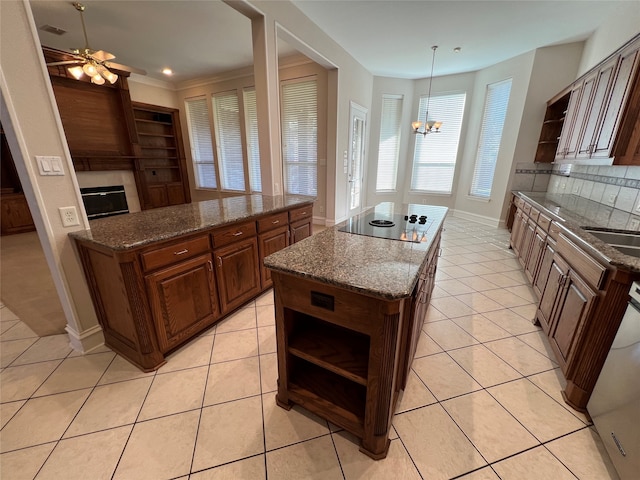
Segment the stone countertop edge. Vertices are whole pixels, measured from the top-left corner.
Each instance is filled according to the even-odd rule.
[[[263,265],[276,271],[334,286],[367,296],[389,300],[398,300],[411,296],[421,271],[424,266],[435,235],[442,227],[448,208],[422,205],[410,205],[423,211],[434,220],[427,229],[427,242],[419,243],[373,237],[338,231],[347,221],[338,224],[266,257]],[[359,216],[365,216],[370,210],[365,210]]]
[[[314,202],[316,197],[297,195],[288,195],[272,196],[253,194],[210,200],[159,208],[89,221],[89,229],[70,233],[70,237],[91,243],[117,251],[122,251],[199,232],[239,221],[250,220],[261,215],[282,212],[297,206]]]
[[[626,225],[616,228],[610,225],[604,226],[596,220],[578,214],[567,205],[569,197],[574,197],[570,200],[574,203],[581,198],[573,195],[549,195],[544,192],[529,192],[513,191],[515,195],[527,201],[539,210],[549,216],[570,233],[582,248],[586,247],[610,265],[628,270],[635,273],[640,273],[640,259],[623,253],[587,232],[584,228],[591,228],[606,231],[625,231]],[[596,203],[586,199],[581,201]],[[628,232],[637,234],[639,232]]]

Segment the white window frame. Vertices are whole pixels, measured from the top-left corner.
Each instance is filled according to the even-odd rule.
[[[485,101],[473,175],[469,193],[470,198],[489,200],[491,196],[497,162],[501,147],[502,136],[510,99],[512,83],[512,77],[504,80],[486,85]]]
[[[397,177],[400,147],[402,139],[402,116],[404,99],[404,95],[400,94],[382,94],[380,132],[378,148],[378,159],[376,181],[376,192],[380,193],[397,192]]]
[[[196,188],[218,190],[219,186],[219,174],[216,154],[213,139],[214,135],[211,126],[212,126],[211,111],[208,100],[206,96],[200,96],[185,99],[185,106],[189,136],[192,162],[193,166]],[[200,122],[199,126],[203,128],[200,132],[196,131],[191,114],[190,105],[196,102],[203,102],[205,108],[207,113],[206,118],[206,125],[209,133]],[[209,164],[213,170],[213,185],[204,183],[205,176],[200,173],[202,168],[206,167]],[[200,150],[198,146],[207,147],[207,138],[199,141],[196,137],[199,133],[209,138],[210,155]],[[203,152],[205,155],[208,158],[203,158]]]
[[[262,192],[259,139],[258,133],[259,129],[259,125],[257,117],[257,111],[256,92],[255,87],[248,87],[243,89],[243,107],[245,121],[247,161],[247,170],[249,178],[249,188],[251,192],[259,193]]]
[[[426,135],[416,134],[411,172],[410,191],[421,194],[448,195],[452,194],[460,147],[460,139],[466,102],[466,92],[455,91],[451,92],[442,92],[431,96],[429,100],[430,119],[436,119],[443,122],[440,133],[430,133]],[[424,171],[435,170],[440,169],[445,173],[444,178],[446,183],[426,185],[421,180]],[[428,96],[424,95],[420,97],[418,111],[418,118],[424,121],[427,105]],[[456,103],[441,104],[442,97],[450,98]],[[459,109],[452,115],[451,105],[457,105]]]
[[[318,85],[317,77],[314,75],[280,82],[281,100],[281,122],[283,174],[284,185],[283,189],[285,193],[299,194],[317,196],[318,168]],[[298,158],[300,152],[294,147],[289,146],[287,136],[289,131],[285,124],[287,121],[287,111],[285,90],[288,86],[293,85],[313,82],[315,85],[315,107],[316,111],[315,120],[315,124],[311,126],[311,130],[315,126],[315,135],[312,134],[311,141],[315,136],[315,151],[303,161],[289,159],[292,158]],[[296,170],[300,166],[302,171],[306,170],[313,172],[309,183],[305,182],[295,185],[293,183],[299,179],[306,179],[306,177],[290,177],[290,171]],[[311,145],[313,142],[306,141],[306,146]]]

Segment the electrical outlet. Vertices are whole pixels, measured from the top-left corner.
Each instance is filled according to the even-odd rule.
[[[60,207],[59,211],[62,222],[63,227],[69,227],[79,225],[79,221],[76,209],[73,205],[68,207]]]
[[[640,231],[640,220],[636,219],[637,218],[632,218],[629,225],[631,230]]]
[[[324,214],[324,206],[320,205],[322,206],[319,206],[319,212],[320,214]]]
[[[566,183],[562,182],[560,186],[561,191],[562,190],[565,190],[566,186]]]
[[[608,202],[610,205],[614,205],[616,200],[617,196],[616,194],[610,194],[608,198]]]
[[[635,212],[640,212],[640,200],[635,208]]]
[[[575,195],[579,195],[580,191],[580,185],[578,184],[579,185],[574,185],[573,188],[572,193]]]

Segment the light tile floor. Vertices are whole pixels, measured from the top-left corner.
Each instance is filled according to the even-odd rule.
[[[428,310],[409,381],[395,415],[388,457],[375,462],[359,452],[356,438],[297,406],[288,412],[275,405],[276,367],[273,295],[269,291],[170,356],[166,365],[154,373],[144,374],[105,347],[83,357],[70,349],[65,335],[39,338],[6,308],[0,308],[1,345],[0,464],[2,479],[124,479],[128,480],[293,479],[437,479],[460,478],[468,480],[617,479],[599,436],[585,416],[564,404],[560,393],[564,379],[539,328],[532,324],[536,301],[518,262],[508,248],[508,231],[449,217],[446,222],[434,297]]]

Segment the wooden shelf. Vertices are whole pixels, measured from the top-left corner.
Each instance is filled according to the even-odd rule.
[[[345,422],[351,426],[357,425],[362,431],[364,422],[366,399],[366,388],[311,363],[298,359],[292,366],[292,370],[289,387],[292,400],[303,405],[310,410],[316,410],[327,416],[327,412],[331,412],[331,421],[342,426]]]
[[[548,144],[552,145],[556,145],[558,144],[558,140],[549,140],[545,141],[539,141],[538,144],[540,145],[544,145]]]
[[[561,123],[564,121],[565,117],[564,116],[561,118],[545,120],[543,123],[544,124],[548,124]]]
[[[152,133],[138,132],[138,135],[143,136],[154,137],[158,137],[173,138],[176,136],[169,134],[160,134]]]
[[[296,312],[297,317],[294,323],[294,329],[289,342],[289,352],[296,356],[328,370],[347,379],[366,386],[367,382],[369,347],[369,338],[363,334],[322,321]]]
[[[157,124],[173,126],[174,125],[170,122],[166,121],[148,120],[148,119],[135,118],[136,123],[137,122],[146,123]]]

